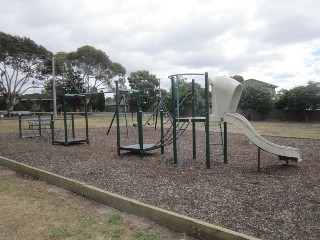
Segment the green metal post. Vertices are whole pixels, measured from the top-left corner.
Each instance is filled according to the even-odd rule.
[[[193,159],[196,159],[196,124],[194,120],[192,123],[192,128],[193,144]],[[196,80],[192,79],[192,117],[194,118],[196,114],[195,111],[196,113],[195,102],[195,81]]]
[[[157,108],[155,114],[153,114],[153,121],[154,119],[154,115],[156,115],[155,124],[155,131],[157,129],[158,117],[159,109],[161,109],[160,106],[160,97],[157,97]],[[160,91],[159,89],[159,93],[160,95]]]
[[[224,164],[227,164],[228,163],[227,148],[227,122],[224,122],[224,135],[223,142],[224,140],[223,145],[223,150],[224,160]]]
[[[127,109],[126,104],[127,104],[126,100],[126,96],[124,95],[121,97],[123,98],[124,106],[125,122],[126,128],[126,136],[128,140],[129,137],[128,125],[127,114]]]
[[[19,114],[19,132],[20,140],[22,137],[22,123],[21,114]]]
[[[164,123],[163,118],[163,110],[160,110],[160,121],[161,137],[161,154],[164,154],[164,130],[163,121]]]
[[[74,114],[72,111],[71,115],[71,119],[72,131],[72,135],[73,139],[75,139],[75,135],[74,120]]]
[[[206,165],[207,169],[210,169],[211,162],[210,161],[210,142],[209,125],[210,119],[209,102],[209,87],[208,74],[206,71],[205,76],[205,102],[206,120],[205,124],[206,142]]]
[[[64,114],[64,123],[65,139],[65,144],[67,147],[68,143],[67,128],[67,123],[66,108],[66,102],[65,89],[64,92],[63,100]]]
[[[138,91],[137,104],[137,123],[138,121],[138,113],[140,110],[140,82],[138,82],[138,86],[137,87]]]
[[[113,124],[114,120],[116,116],[116,110],[111,121],[110,125],[108,129],[107,134],[108,135],[110,131]]]
[[[176,137],[177,131],[176,133],[177,128],[176,123],[176,108],[175,104],[176,102],[175,85],[175,80],[173,75],[171,78],[171,82],[172,100],[172,115],[173,133],[173,144],[174,164],[176,164],[178,163],[177,158],[177,141]]]
[[[259,146],[258,148],[258,162],[257,171],[260,172],[260,164],[261,154],[261,150]]]
[[[138,131],[139,139],[140,153],[140,157],[143,158],[144,151],[142,150],[144,150],[143,147],[143,133],[142,120],[142,116],[143,112],[141,111],[139,111],[138,114]]]
[[[55,114],[51,113],[51,122],[50,123],[51,131],[52,145],[54,145],[54,117],[53,119],[54,115]]]
[[[84,104],[85,112],[85,117],[86,133],[86,141],[88,145],[89,143],[89,136],[88,121],[88,115],[87,100],[87,95],[85,95],[85,106]]]
[[[41,117],[39,112],[38,119],[38,123],[39,127],[38,125],[39,129],[39,136],[42,136],[41,127]]]
[[[116,87],[116,115],[117,131],[117,154],[120,155],[120,141],[121,143],[120,134],[120,130],[119,113],[120,104],[119,99],[120,101],[119,90],[118,81],[115,81]]]

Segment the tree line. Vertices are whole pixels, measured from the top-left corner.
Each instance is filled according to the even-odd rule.
[[[279,91],[279,95],[276,99],[267,87],[257,85],[249,86],[244,87],[243,92],[240,99],[239,106],[242,109],[260,114],[262,120],[272,109],[289,110],[308,110],[312,111],[320,109],[320,82],[309,81],[306,86],[300,86],[293,88],[290,90],[283,90]]]
[[[120,87],[125,87],[127,81],[131,89],[139,89],[141,97],[139,109],[146,111],[152,111],[156,108],[160,101],[164,102],[168,110],[171,110],[171,94],[160,87],[159,79],[153,74],[146,70],[138,70],[130,73],[128,77],[125,67],[119,63],[112,61],[105,52],[88,45],[80,47],[75,52],[59,52],[55,54],[26,37],[13,36],[0,31],[0,108],[5,108],[9,116],[22,95],[31,88],[42,88],[42,92],[52,95],[53,59],[55,72],[58,111],[62,109],[63,97],[64,93],[101,93],[90,95],[88,104],[94,110],[104,111],[105,101],[103,91],[114,91],[114,81],[118,81]],[[289,110],[314,110],[320,108],[320,82],[308,82],[307,86],[301,86],[288,90],[281,90],[282,95],[277,101],[267,87],[257,85],[245,86],[239,104],[240,108],[257,112],[263,117],[273,108]],[[180,101],[185,98],[185,104],[181,105],[180,114],[185,115],[191,115],[191,98],[187,96],[191,91],[191,83],[181,79],[180,83]],[[196,84],[198,116],[204,113],[204,90],[200,85]],[[83,98],[67,98],[68,107],[70,111],[75,111],[83,106]],[[127,101],[132,112],[137,110],[137,100],[135,94],[128,94]],[[241,83],[245,82],[243,77],[238,75],[230,76]],[[161,101],[160,96],[166,97]]]

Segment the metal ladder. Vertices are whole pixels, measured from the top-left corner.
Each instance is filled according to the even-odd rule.
[[[224,144],[223,138],[222,125],[221,127],[222,123],[223,122],[219,122],[219,128],[220,132],[216,131],[213,130],[215,129],[210,130],[209,134],[210,138],[210,153],[211,157],[216,156],[222,156],[224,155],[223,150],[224,152],[224,147],[223,142]]]

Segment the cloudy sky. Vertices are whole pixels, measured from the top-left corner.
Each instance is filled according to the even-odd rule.
[[[295,86],[304,85],[309,81],[320,81],[320,0],[226,0],[220,1],[210,0],[76,0],[0,0],[0,31],[14,35],[26,36],[55,53],[59,51],[71,52],[84,45],[90,45],[105,52],[112,61],[120,62],[128,71],[147,70],[161,78],[163,86],[168,86],[168,76],[172,74],[194,72],[209,72],[209,76],[218,75],[241,75],[246,79],[253,78],[277,85],[281,88],[290,89]]]

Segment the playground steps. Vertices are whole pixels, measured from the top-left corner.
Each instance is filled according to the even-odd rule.
[[[210,139],[210,155],[213,156],[222,156],[224,155],[223,150],[224,147],[223,142],[223,138],[221,124],[219,127],[219,131],[218,131],[213,127],[209,133]]]

